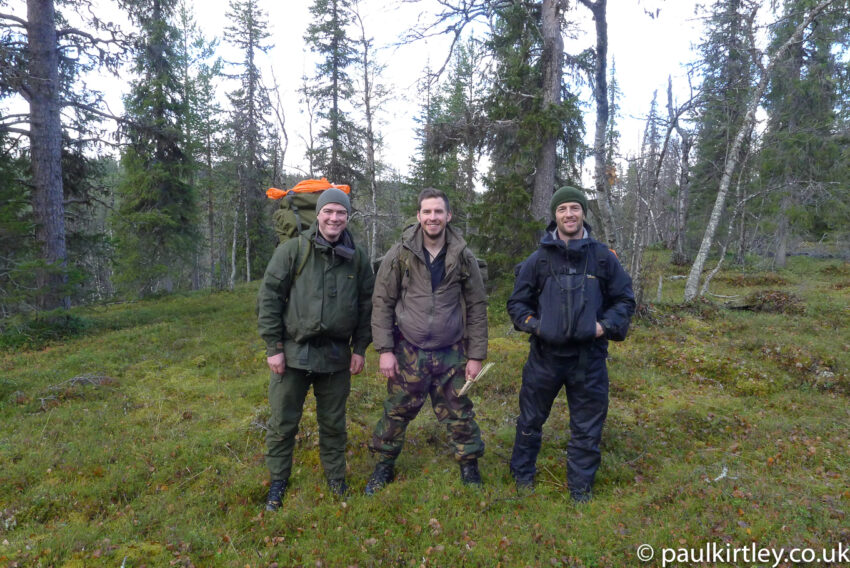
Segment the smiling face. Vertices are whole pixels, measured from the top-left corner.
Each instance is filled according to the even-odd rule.
[[[566,202],[559,204],[555,211],[555,218],[560,238],[564,240],[577,239],[582,238],[583,234],[583,210],[580,204],[576,202]]]
[[[421,226],[426,237],[434,241],[440,240],[444,235],[447,224],[451,221],[451,212],[449,211],[445,201],[441,197],[424,198],[420,203],[419,211],[417,213],[417,218]]]
[[[347,225],[348,215],[346,208],[339,204],[333,203],[329,203],[322,208],[317,215],[318,227],[320,233],[327,241],[332,243],[337,241]]]

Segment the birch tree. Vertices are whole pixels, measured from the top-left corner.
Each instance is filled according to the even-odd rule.
[[[750,134],[754,126],[757,111],[777,61],[781,61],[789,49],[801,40],[805,31],[834,0],[823,0],[813,7],[794,29],[793,33],[768,58],[766,64],[760,66],[760,78],[758,83],[749,95],[743,122],[739,128],[729,149],[713,208],[698,251],[686,282],[684,296],[684,301],[692,301],[697,295],[700,278],[716,233],[734,172],[740,160],[744,141]]]

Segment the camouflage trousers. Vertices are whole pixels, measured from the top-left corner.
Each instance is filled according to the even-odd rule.
[[[384,403],[384,414],[377,424],[369,447],[383,463],[394,463],[402,449],[408,424],[417,416],[426,399],[430,395],[433,409],[439,422],[445,425],[454,448],[454,458],[460,462],[479,458],[485,451],[479,428],[474,418],[473,404],[467,395],[459,397],[457,393],[465,383],[465,366],[467,361],[462,344],[438,350],[422,350],[401,338],[394,349],[400,371],[398,375],[388,380],[387,388],[388,395]]]

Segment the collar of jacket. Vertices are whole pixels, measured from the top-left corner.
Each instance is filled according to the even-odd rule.
[[[581,239],[571,239],[568,244],[556,236],[557,225],[555,221],[551,221],[540,240],[540,247],[553,247],[567,249],[577,249],[585,247],[592,242],[591,232],[592,230],[591,226],[585,221],[583,223],[586,236]]]
[[[446,241],[447,245],[446,256],[446,271],[448,273],[463,249],[468,245],[459,231],[455,229],[451,224],[446,225]],[[402,245],[410,250],[425,264],[424,247],[424,241],[423,232],[420,224],[416,223],[409,226],[403,231],[402,238]]]
[[[318,230],[317,223],[314,223],[308,231],[307,238],[315,245],[318,250],[330,253],[340,257],[346,260],[350,260],[354,257],[355,249],[355,245],[351,234],[348,229],[344,229],[336,246],[332,246],[321,234]]]

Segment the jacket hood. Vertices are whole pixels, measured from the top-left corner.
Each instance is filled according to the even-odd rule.
[[[425,260],[423,248],[424,248],[424,239],[422,229],[420,224],[416,223],[405,228],[402,235],[402,245],[410,250],[424,262]],[[465,240],[459,231],[450,224],[446,226],[447,258],[456,258],[467,245]]]

